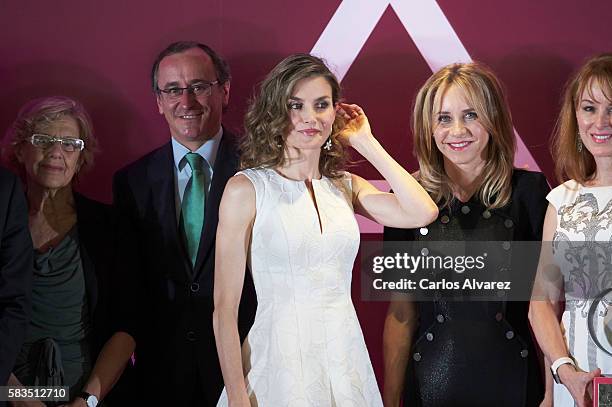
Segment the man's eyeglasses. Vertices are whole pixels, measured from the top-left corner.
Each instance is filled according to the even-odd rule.
[[[38,148],[47,149],[51,147],[56,143],[59,142],[61,147],[63,151],[68,152],[82,151],[85,147],[83,139],[73,138],[63,138],[55,137],[43,134],[34,134],[30,137],[29,141],[32,145]]]
[[[197,97],[200,96],[210,96],[212,90],[212,86],[218,84],[220,81],[216,80],[212,82],[201,82],[190,85],[186,87],[172,87],[164,89],[158,89],[165,98],[169,100],[178,100],[182,96],[184,91],[187,91],[188,94],[192,94]]]

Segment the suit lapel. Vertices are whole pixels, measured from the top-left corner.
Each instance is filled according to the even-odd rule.
[[[205,221],[201,237],[197,260],[194,270],[197,278],[201,272],[206,259],[211,256],[215,240],[218,221],[218,214],[220,201],[227,181],[235,174],[238,162],[237,152],[234,143],[235,139],[233,135],[224,129],[215,161],[212,180],[206,205]]]
[[[163,240],[169,253],[169,258],[180,259],[180,268],[184,270],[184,275],[191,281],[191,269],[179,230],[176,218],[175,186],[174,173],[174,161],[171,143],[166,143],[150,161],[148,174],[151,188],[153,207],[156,212],[160,223],[162,227]],[[170,274],[175,270],[169,270]]]

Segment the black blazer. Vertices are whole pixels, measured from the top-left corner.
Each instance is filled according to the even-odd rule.
[[[109,298],[111,294],[110,277],[110,272],[112,268],[113,252],[112,214],[110,206],[90,199],[78,193],[74,193],[75,204],[77,216],[77,224],[80,252],[83,268],[90,320],[93,330],[91,335],[94,360],[112,332],[109,315],[110,311]]]
[[[32,243],[28,227],[28,213],[27,206],[20,182],[16,176],[4,169],[0,168],[0,385],[4,386],[7,382],[24,339],[30,316],[30,306],[32,267]],[[0,401],[0,406],[5,404]]]
[[[113,299],[116,293],[113,291],[112,270],[115,265],[113,220],[111,206],[88,198],[75,192],[74,196],[77,215],[77,227],[79,238],[80,253],[83,268],[90,321],[92,321],[91,343],[93,360],[95,361],[103,346],[113,333],[114,324],[112,322]],[[130,384],[129,380],[132,374],[131,366],[127,366],[123,376],[114,386],[112,390],[105,398],[106,405],[122,405],[125,398],[129,391]]]
[[[136,340],[135,386],[138,401],[149,401],[159,405],[215,405],[223,386],[212,326],[215,240],[220,199],[228,179],[235,174],[238,161],[237,151],[231,133],[224,131],[216,157],[208,199],[205,206],[205,223],[195,267],[191,265],[176,218],[175,199],[174,164],[172,146],[169,142],[115,174],[113,187],[118,237],[117,257],[119,262],[117,268],[122,300],[117,311],[117,330],[129,333]],[[239,318],[239,330],[242,339],[252,324],[256,305],[253,284],[247,272]]]

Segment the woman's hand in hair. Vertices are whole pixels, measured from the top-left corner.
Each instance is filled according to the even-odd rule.
[[[358,150],[361,143],[366,142],[373,137],[370,125],[367,117],[361,107],[355,104],[351,104],[339,103],[337,109],[338,114],[345,120],[345,124],[338,136],[341,142]]]

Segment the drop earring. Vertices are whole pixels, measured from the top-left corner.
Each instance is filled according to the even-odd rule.
[[[330,136],[325,143],[322,148],[325,150],[330,151],[332,146],[331,136]]]
[[[583,146],[583,144],[581,140],[580,134],[579,132],[577,133],[576,148],[579,153],[582,152]]]

